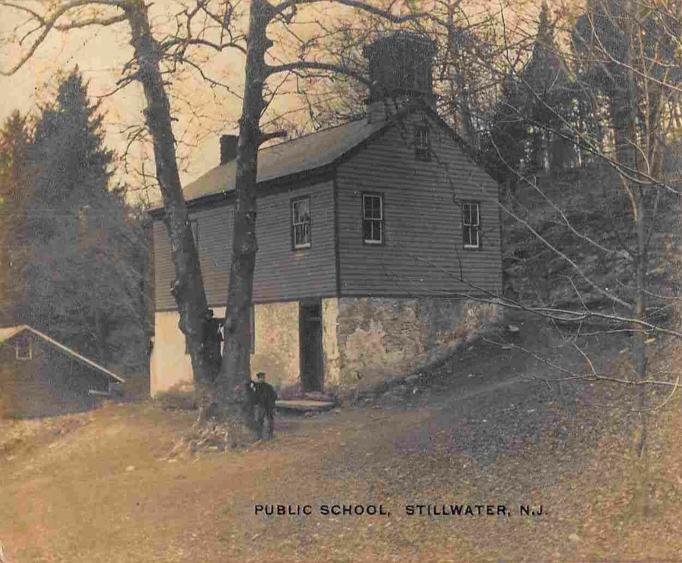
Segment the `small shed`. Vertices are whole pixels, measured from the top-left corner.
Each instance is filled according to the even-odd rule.
[[[38,417],[85,411],[96,406],[101,399],[110,395],[117,384],[123,383],[124,379],[45,334],[27,325],[0,328],[0,417]]]

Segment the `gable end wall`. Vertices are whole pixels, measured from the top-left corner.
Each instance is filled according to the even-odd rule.
[[[431,296],[470,293],[479,295],[484,291],[499,292],[502,280],[498,196],[498,186],[484,171],[465,156],[447,131],[432,119],[428,117],[433,155],[430,161],[422,161],[415,158],[413,143],[413,128],[415,123],[424,123],[424,117],[413,113],[400,125],[394,126],[338,167],[337,180],[340,296]],[[362,241],[361,194],[365,192],[382,192],[384,200],[385,243],[381,245],[366,245]],[[453,195],[459,200],[475,200],[481,202],[482,249],[468,250],[463,249],[461,209],[453,202]]]

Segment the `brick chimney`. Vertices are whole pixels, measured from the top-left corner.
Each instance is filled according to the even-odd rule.
[[[221,135],[220,140],[220,165],[223,165],[232,160],[236,159],[238,136],[236,135]]]
[[[367,105],[368,121],[382,120],[393,114],[406,103],[417,98],[422,100],[428,105],[435,106],[432,82],[432,61],[436,51],[434,42],[427,37],[413,32],[399,31],[378,39],[364,48],[363,53],[368,60],[371,85]]]

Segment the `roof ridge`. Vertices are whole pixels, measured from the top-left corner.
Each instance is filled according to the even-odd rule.
[[[352,119],[344,123],[342,123],[329,127],[324,128],[314,131],[305,134],[292,139],[288,139],[272,145],[259,149],[264,151],[270,149],[276,148],[286,144],[292,143],[320,133],[324,133],[344,126],[364,120],[367,117],[363,115],[354,119]],[[236,159],[231,159],[230,162]]]

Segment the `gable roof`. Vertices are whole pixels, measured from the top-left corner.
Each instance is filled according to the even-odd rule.
[[[346,153],[390,124],[390,119],[371,123],[365,118],[354,121],[260,149],[258,155],[258,172],[257,179],[259,183],[296,174],[315,170],[332,164]],[[215,167],[184,187],[185,200],[189,202],[206,196],[231,192],[235,189],[236,161],[232,160],[225,164]],[[161,208],[161,204],[158,202],[152,206],[152,210]]]
[[[9,340],[21,333],[25,331],[29,331],[71,357],[99,372],[121,383],[125,382],[125,380],[91,360],[79,354],[72,349],[62,344],[41,332],[27,325],[19,325],[19,326],[0,328],[0,344]]]

